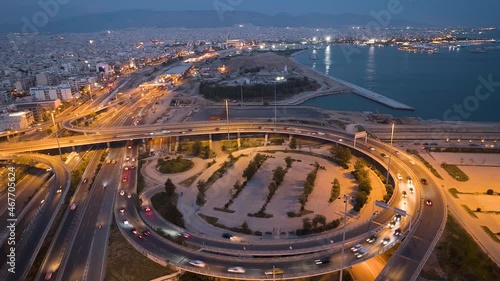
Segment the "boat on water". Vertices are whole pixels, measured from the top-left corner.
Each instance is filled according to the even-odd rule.
[[[317,51],[315,49],[310,53],[309,58],[311,60],[318,60]]]
[[[415,53],[424,53],[433,54],[438,52],[437,48],[426,47],[412,46],[404,46],[397,49],[400,51]]]
[[[470,49],[468,51],[471,53],[485,53],[487,52],[485,48],[481,47],[476,48]]]

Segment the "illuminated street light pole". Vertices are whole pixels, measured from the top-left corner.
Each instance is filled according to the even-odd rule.
[[[227,128],[228,144],[228,148],[229,152],[231,151],[230,134],[229,118],[228,107],[228,99],[225,100],[226,104],[226,112]]]
[[[342,245],[341,259],[340,274],[340,281],[342,281],[343,275],[343,263],[344,259],[345,241],[346,228],[347,212],[347,205],[349,197],[346,195],[343,196],[345,205],[344,214],[343,234]]]
[[[280,81],[284,79],[284,77],[283,77],[279,76],[281,77],[276,77],[276,80],[274,84],[274,101],[275,99],[274,106],[274,124],[276,127],[277,117],[277,93],[276,84]]]
[[[58,129],[56,125],[54,116],[54,112],[52,110],[51,115],[53,123],[53,124],[56,128],[55,127],[56,133],[55,131],[56,139],[58,147],[61,160],[62,162],[63,160],[62,153],[58,137]]]
[[[89,94],[92,102],[93,100],[94,102],[91,89],[91,85],[89,83],[88,87],[89,89]]]
[[[388,183],[389,179],[389,175],[391,162],[393,147],[393,141],[394,129],[395,123],[392,123],[391,136],[390,143],[389,158],[387,171],[386,180],[386,186]]]

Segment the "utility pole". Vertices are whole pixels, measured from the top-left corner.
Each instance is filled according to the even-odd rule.
[[[347,212],[347,205],[349,197],[346,195],[343,196],[345,205],[344,214],[343,232],[342,247],[341,257],[340,276],[340,281],[342,281],[343,277],[343,263],[344,259],[345,241],[346,228]]]
[[[53,124],[55,127],[56,132],[55,130],[56,139],[57,143],[60,156],[61,161],[63,161],[62,153],[58,137],[58,127],[56,125],[54,116],[54,112],[52,110],[51,115],[53,123]]]
[[[229,118],[228,107],[228,99],[225,100],[226,104],[226,112],[227,128],[228,145],[228,151],[231,152],[230,134]]]

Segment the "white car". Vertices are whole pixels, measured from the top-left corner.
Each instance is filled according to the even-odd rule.
[[[127,220],[123,220],[123,222],[125,225],[129,225],[129,221]]]
[[[373,151],[377,150],[373,147],[368,148],[372,151]]]
[[[411,165],[415,165],[415,162],[412,160],[409,161]]]
[[[238,267],[234,267],[228,268],[228,272],[235,273],[240,273],[242,274],[246,272],[244,268],[242,267],[236,266]]]
[[[369,252],[369,250],[364,248],[360,250],[356,253],[355,254],[356,257],[359,258],[360,258],[368,254]]]
[[[206,265],[203,261],[197,260],[193,260],[189,262],[189,264],[197,267],[202,267],[202,268],[206,266]]]
[[[121,195],[119,196],[123,196],[125,194],[124,190],[121,190],[119,194]]]
[[[362,245],[360,244],[358,244],[354,246],[351,248],[351,251],[356,252],[362,248]]]
[[[400,173],[397,173],[397,179],[399,180],[403,180],[403,178]]]

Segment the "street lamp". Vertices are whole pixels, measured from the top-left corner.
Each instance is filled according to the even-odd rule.
[[[343,234],[342,245],[341,259],[340,274],[340,281],[342,281],[343,275],[343,263],[344,259],[345,241],[346,228],[347,212],[347,205],[349,197],[350,196],[344,195],[343,196],[345,205],[344,214]]]
[[[390,144],[389,157],[387,172],[386,179],[386,186],[388,183],[389,179],[389,175],[391,162],[393,147],[393,141],[394,129],[395,123],[392,123],[391,134]]]
[[[58,137],[58,127],[56,125],[54,117],[54,111],[52,111],[51,114],[52,119],[53,123],[53,124],[56,128],[55,127],[56,132],[55,130],[56,139],[58,147],[61,160],[62,162],[63,160],[62,153]]]
[[[230,100],[226,99],[225,101],[226,111],[227,128],[228,145],[228,149],[230,153],[231,150],[230,135],[230,133],[229,119],[228,106],[228,101]]]
[[[277,95],[276,84],[280,81],[284,80],[284,77],[283,77],[279,76],[281,77],[276,77],[276,80],[274,84],[274,100],[275,98],[274,107],[274,124],[276,127],[277,117]]]

